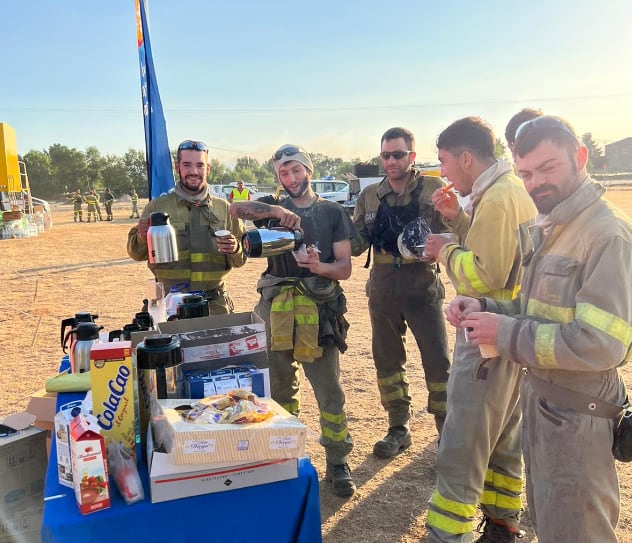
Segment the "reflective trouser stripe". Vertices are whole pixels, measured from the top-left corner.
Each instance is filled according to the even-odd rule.
[[[336,442],[342,442],[348,438],[349,434],[346,417],[344,413],[335,414],[326,412],[321,410],[320,413],[320,419],[322,432],[324,437],[328,438]]]
[[[520,510],[522,506],[522,502],[520,497],[506,495],[492,490],[484,490],[481,497],[480,503],[484,505],[491,506],[512,511]]]
[[[448,499],[444,497],[435,489],[430,501],[430,508],[428,512],[428,525],[439,529],[450,534],[459,534],[472,532],[473,527],[473,520],[477,510],[477,504],[465,504]],[[455,516],[460,518],[454,518]]]
[[[300,404],[298,400],[293,400],[293,401],[283,404],[282,407],[287,411],[292,414],[297,416],[300,412]]]
[[[383,378],[378,378],[377,382],[380,395],[381,402],[385,407],[390,401],[403,399],[408,396],[408,386],[409,384],[405,372],[399,372]]]
[[[511,477],[494,471],[489,468],[486,473],[485,483],[490,484],[499,489],[507,490],[507,491],[520,494],[522,490],[522,480]]]

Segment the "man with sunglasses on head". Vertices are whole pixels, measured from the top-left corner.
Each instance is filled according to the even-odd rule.
[[[246,262],[239,242],[245,230],[241,221],[229,215],[227,201],[210,195],[207,180],[210,168],[207,144],[199,141],[186,140],[178,146],[175,168],[179,178],[174,191],[151,200],[144,208],[138,224],[131,229],[128,236],[127,250],[130,257],[137,261],[148,260],[147,235],[150,214],[154,212],[163,212],[169,215],[170,222],[176,232],[179,261],[168,263],[147,264],[158,282],[163,282],[166,293],[174,286],[182,284],[188,285],[183,289],[191,292],[203,291],[209,303],[210,314],[225,314],[233,311],[233,303],[225,288],[225,281],[232,267],[240,267]],[[229,231],[228,235],[217,237],[214,233],[223,230]]]
[[[477,507],[483,511],[482,535],[477,541],[481,543],[513,543],[519,535],[522,483],[519,394],[520,366],[506,363],[497,357],[486,355],[469,342],[465,331],[459,328],[456,335],[452,366],[448,383],[448,411],[436,463],[437,487],[430,500],[427,523],[429,531],[428,541],[434,543],[462,543],[471,541]],[[536,214],[533,204],[509,162],[495,157],[495,136],[490,126],[478,117],[467,117],[456,121],[442,131],[437,140],[438,155],[442,173],[462,196],[469,196],[469,202],[463,210],[455,193],[438,190],[431,197],[456,239],[429,234],[424,249],[425,254],[440,263],[450,278],[457,293],[508,300],[519,290],[523,257],[531,247],[528,230]]]
[[[301,229],[305,243],[301,249],[268,257],[268,266],[256,286],[261,296],[255,310],[267,323],[269,361],[272,397],[288,411],[298,416],[300,411],[299,396],[299,362],[312,386],[319,407],[321,431],[320,442],[326,450],[326,478],[337,496],[350,497],[356,490],[348,464],[348,457],[353,447],[344,409],[345,397],[339,378],[339,354],[347,348],[345,341],[348,324],[342,315],[346,312],[346,301],[339,281],[347,279],[351,273],[351,240],[355,232],[345,209],[337,203],[324,200],[312,191],[311,182],[314,167],[308,153],[298,146],[288,144],[281,147],[274,153],[272,162],[280,183],[288,197],[266,196],[255,201],[234,202],[230,207],[231,214],[244,220],[252,220],[258,228],[273,220],[274,224],[293,230]]]
[[[632,220],[603,197],[605,189],[587,175],[588,151],[579,141],[572,127],[560,117],[542,116],[521,125],[516,134],[514,158],[518,173],[538,210],[536,225],[532,232],[534,250],[526,260],[521,295],[508,302],[490,298],[456,298],[445,312],[451,323],[468,330],[472,344],[495,344],[504,365],[527,368],[521,384],[521,405],[524,419],[523,440],[529,510],[539,542],[617,542],[615,531],[620,509],[620,498],[613,452],[613,426],[628,395],[618,369],[632,358]]]
[[[366,287],[372,330],[372,351],[381,403],[388,414],[388,431],[386,436],[375,443],[373,451],[376,456],[384,458],[393,457],[412,445],[410,422],[412,412],[412,402],[406,370],[407,358],[405,340],[407,326],[411,329],[420,350],[428,394],[428,411],[434,415],[436,427],[440,435],[446,412],[446,386],[450,364],[446,329],[442,309],[445,291],[438,275],[439,271],[434,263],[421,261],[416,254],[402,254],[398,241],[406,226],[423,218],[433,231],[444,231],[440,216],[432,207],[431,196],[435,190],[446,185],[440,178],[424,175],[414,168],[415,152],[413,134],[405,128],[397,127],[386,131],[382,137],[380,155],[385,177],[380,183],[369,185],[359,195],[354,212],[354,224],[358,233],[352,243],[353,255],[357,256],[369,249],[366,267],[374,261]]]

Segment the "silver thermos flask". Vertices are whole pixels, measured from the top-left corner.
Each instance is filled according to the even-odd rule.
[[[247,231],[242,238],[242,246],[244,254],[248,257],[267,257],[279,255],[288,251],[297,251],[304,242],[302,231],[298,230],[293,231],[283,228],[262,228]]]
[[[99,341],[99,331],[104,328],[92,322],[81,322],[71,332],[75,333],[77,338],[71,353],[71,365],[73,373],[82,373],[90,370],[90,352],[93,345]]]
[[[178,251],[175,231],[169,222],[169,214],[161,212],[153,212],[150,216],[150,226],[147,235],[148,250],[149,262],[153,264],[174,262],[178,260]]]

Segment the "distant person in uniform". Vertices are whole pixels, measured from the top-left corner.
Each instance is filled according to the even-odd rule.
[[[139,212],[138,209],[138,195],[134,188],[130,194],[132,206],[132,211],[130,217],[129,216],[130,219],[135,218],[140,218]]]
[[[245,188],[243,180],[239,180],[236,187],[232,189],[228,196],[228,200],[231,204],[234,201],[247,201],[251,199],[249,189]]]
[[[85,200],[87,204],[87,222],[91,222],[91,217],[93,217],[95,222],[97,222],[97,213],[98,197],[95,191],[91,189],[85,197]]]
[[[109,188],[106,188],[103,196],[103,200],[106,213],[106,221],[113,221],[112,205],[113,205],[114,198]]]
[[[73,214],[74,222],[83,222],[82,213],[82,204],[84,200],[81,194],[80,189],[77,189],[73,194],[71,198],[73,205]]]

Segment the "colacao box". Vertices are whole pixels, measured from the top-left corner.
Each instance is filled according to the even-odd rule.
[[[251,312],[244,312],[225,315],[188,319],[159,323],[158,327],[161,333],[177,334],[181,343],[183,359],[182,371],[209,371],[231,364],[253,363],[259,368],[268,368],[266,330],[264,321],[258,316]]]
[[[174,464],[192,464],[230,462],[246,464],[266,459],[298,458],[304,455],[307,429],[296,417],[290,414],[272,399],[260,398],[274,413],[273,417],[263,422],[244,424],[225,424],[197,423],[185,421],[176,408],[183,405],[189,405],[196,401],[188,399],[174,399],[158,400],[167,437],[164,441]]]
[[[119,341],[117,342],[96,343],[92,348],[90,355],[90,368],[93,408],[93,412],[105,442],[106,450],[111,441],[122,445],[127,452],[136,457],[137,443],[140,443],[140,438],[137,434],[138,401],[134,384],[135,371],[132,359],[131,341]]]
[[[298,477],[298,460],[294,458],[261,461],[243,465],[226,465],[221,467],[205,464],[183,465],[177,465],[172,462],[171,455],[153,450],[150,455],[150,486],[151,502],[155,503],[188,497],[236,489],[290,479]]]
[[[47,466],[46,445],[46,432],[32,427],[25,430],[20,430],[14,434],[0,439],[0,543],[19,542],[39,542],[43,507],[43,490]]]
[[[91,425],[85,415],[81,414],[71,420],[70,425],[70,441],[74,491],[81,514],[86,514],[110,507],[110,502],[106,454],[104,438],[99,432],[97,427]]]

